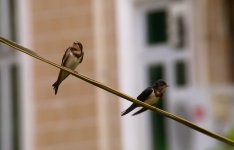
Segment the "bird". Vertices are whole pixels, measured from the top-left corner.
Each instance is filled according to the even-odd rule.
[[[77,41],[73,43],[73,45],[67,48],[64,55],[63,56],[61,65],[65,67],[69,68],[73,70],[81,63],[82,63],[84,54],[83,49],[83,45],[79,42]],[[58,76],[57,81],[52,85],[54,90],[55,90],[55,94],[56,96],[59,86],[63,80],[67,78],[70,73],[61,69]]]
[[[137,98],[139,100],[148,104],[153,105],[157,104],[158,103],[161,98],[162,100],[163,94],[168,86],[166,82],[164,80],[160,79],[153,84],[153,85],[146,88]],[[121,113],[121,116],[123,116],[127,114],[136,108],[140,106],[135,103],[134,102],[131,106]],[[143,107],[143,108],[131,115],[133,115],[134,116],[143,112],[147,110],[147,108]]]

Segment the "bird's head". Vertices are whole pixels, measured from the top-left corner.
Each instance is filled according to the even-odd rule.
[[[153,84],[153,88],[157,91],[160,92],[164,92],[165,90],[168,86],[166,82],[164,80],[160,79],[158,80]]]
[[[78,51],[82,52],[83,48],[83,45],[79,42],[77,41],[73,43],[73,47],[77,49],[77,51]]]

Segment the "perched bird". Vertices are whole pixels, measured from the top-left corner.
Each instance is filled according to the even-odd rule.
[[[83,49],[83,47],[81,43],[79,42],[74,42],[73,45],[66,50],[64,56],[63,56],[61,65],[65,67],[69,68],[73,70],[82,62],[84,54]],[[58,88],[61,83],[69,74],[68,72],[61,69],[59,73],[59,75],[57,81],[52,85],[55,91],[55,94],[57,94]]]
[[[160,99],[162,98],[163,94],[163,93],[168,86],[166,82],[161,79],[159,80],[158,80],[151,86],[145,89],[137,98],[139,100],[143,102],[147,103],[151,105],[153,105],[157,104]],[[124,111],[122,112],[121,116],[123,116],[127,114],[136,108],[140,106],[134,103],[131,106]],[[143,107],[143,108],[133,114],[133,116],[143,112],[147,110],[147,108]]]

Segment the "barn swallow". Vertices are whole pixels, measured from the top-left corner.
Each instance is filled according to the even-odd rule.
[[[73,70],[82,62],[84,54],[83,49],[83,47],[81,43],[79,42],[74,42],[72,46],[68,48],[67,49],[65,52],[64,56],[63,56],[61,65],[65,67],[69,68]],[[55,94],[57,94],[58,88],[61,83],[69,74],[68,72],[61,69],[59,73],[59,75],[57,81],[52,85],[55,91]]]
[[[151,86],[145,89],[137,98],[139,100],[148,104],[153,105],[157,104],[162,97],[163,95],[163,93],[168,86],[166,82],[161,79],[159,80],[158,80]],[[127,114],[136,108],[140,106],[134,103],[131,106],[124,111],[122,112],[121,116],[123,116]],[[147,108],[143,107],[143,108],[133,114],[133,116],[143,112],[147,110]]]

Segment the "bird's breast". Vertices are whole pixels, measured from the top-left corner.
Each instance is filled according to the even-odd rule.
[[[159,97],[156,97],[153,91],[152,93],[145,102],[151,105],[152,105],[156,104],[159,100]]]
[[[81,58],[80,57],[78,58],[72,54],[70,54],[66,62],[65,66],[71,68],[69,69],[73,69],[74,70],[77,66],[79,63]]]

